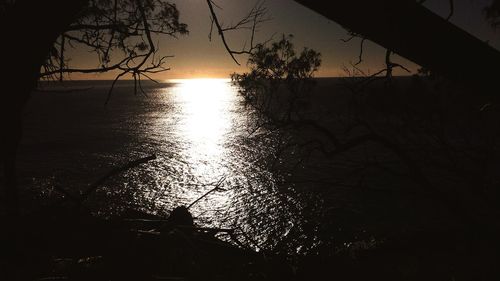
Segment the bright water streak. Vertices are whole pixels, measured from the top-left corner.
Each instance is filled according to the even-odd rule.
[[[269,241],[267,234],[277,237],[289,230],[293,214],[286,203],[292,199],[277,192],[276,177],[268,169],[268,164],[274,160],[272,142],[272,136],[262,139],[249,138],[248,134],[254,125],[249,111],[242,104],[236,88],[227,80],[213,79],[196,79],[191,80],[177,80],[156,86],[148,84],[145,88],[146,96],[133,95],[133,85],[124,83],[115,88],[110,106],[102,107],[102,101],[109,86],[103,84],[85,92],[41,94],[35,97],[27,118],[25,148],[33,148],[32,152],[24,149],[24,166],[30,176],[25,185],[38,189],[50,196],[54,194],[51,188],[54,184],[77,189],[113,167],[150,154],[156,154],[158,159],[141,166],[109,181],[89,201],[93,210],[105,213],[132,208],[166,215],[172,208],[181,205],[188,205],[213,188],[215,182],[224,177],[223,191],[214,192],[193,206],[192,210],[199,224],[220,227],[240,226],[256,240]],[[35,163],[46,163],[43,167]]]

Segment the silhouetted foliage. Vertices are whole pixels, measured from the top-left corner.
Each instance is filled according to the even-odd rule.
[[[22,111],[39,79],[62,80],[72,73],[94,73],[113,72],[116,77],[108,93],[108,101],[116,81],[128,74],[135,80],[135,91],[142,90],[141,79],[151,79],[150,74],[169,70],[165,65],[168,56],[159,56],[155,35],[177,36],[187,34],[187,25],[179,21],[179,12],[175,4],[161,0],[79,0],[69,1],[57,0],[41,1],[15,0],[9,1],[0,1],[0,29],[9,42],[0,45],[0,52],[5,55],[4,62],[6,66],[0,69],[0,75],[4,81],[3,87],[13,90],[2,94],[0,125],[3,131],[0,138],[1,154],[1,162],[4,171],[5,201],[15,209],[17,204],[17,191],[16,166],[17,148],[21,140],[22,132]],[[96,54],[95,68],[86,68],[72,67],[68,52],[69,48],[77,48]],[[31,28],[28,35],[24,27],[31,23]]]
[[[275,103],[280,101],[278,96],[274,94],[281,86],[285,86],[292,94],[283,105],[282,112],[288,112],[281,117],[288,118],[298,118],[297,114],[301,107],[302,95],[306,95],[314,84],[313,78],[315,73],[319,68],[321,64],[321,55],[316,51],[305,47],[299,54],[295,50],[292,41],[293,36],[283,36],[282,39],[273,43],[269,46],[262,44],[257,45],[248,58],[248,65],[251,72],[240,74],[232,74],[232,81],[241,87],[240,92],[248,103],[252,106],[258,108],[262,113],[266,113],[270,117],[278,118],[276,115],[272,115],[270,106],[275,106]]]
[[[143,1],[129,0],[92,0],[87,3],[73,23],[66,27],[55,43],[40,74],[40,78],[62,80],[65,74],[78,73],[98,73],[118,70],[116,80],[126,74],[130,74],[136,81],[140,82],[142,76],[151,79],[148,74],[161,72],[169,69],[164,65],[168,56],[158,56],[159,47],[152,36],[158,35],[175,36],[188,34],[187,25],[179,21],[179,12],[175,5],[166,1],[152,0]],[[96,53],[96,67],[88,69],[71,67],[70,63],[71,59],[66,56],[67,48],[77,48]]]
[[[275,171],[287,176],[286,184],[297,184],[310,192],[315,189],[321,195],[339,194],[342,200],[353,195],[351,206],[337,206],[334,199],[326,206],[319,207],[318,216],[335,217],[337,224],[318,223],[317,233],[327,240],[331,236],[337,237],[337,242],[363,237],[366,233],[382,233],[386,231],[400,231],[393,224],[390,230],[371,222],[385,220],[398,224],[415,222],[411,227],[428,227],[432,232],[436,225],[416,222],[426,215],[443,221],[440,227],[448,229],[460,228],[466,250],[475,251],[470,234],[478,230],[484,231],[485,238],[497,227],[488,223],[498,210],[494,203],[497,192],[493,187],[499,177],[489,172],[498,165],[491,157],[497,155],[495,144],[498,138],[498,130],[491,126],[489,114],[495,116],[495,112],[478,112],[474,105],[458,98],[464,93],[441,82],[441,87],[435,87],[428,71],[422,71],[420,76],[394,79],[394,83],[380,83],[384,77],[374,81],[372,76],[359,73],[360,77],[346,78],[345,83],[349,92],[328,88],[327,92],[315,91],[313,75],[319,66],[319,55],[297,55],[288,37],[284,37],[280,42],[257,48],[248,61],[251,72],[233,75],[233,80],[240,88],[241,94],[263,120],[259,125],[290,134],[290,138],[276,140],[278,148]],[[391,214],[380,214],[383,210],[391,209]],[[301,57],[303,63],[290,63]],[[397,210],[395,206],[404,206],[409,209]]]

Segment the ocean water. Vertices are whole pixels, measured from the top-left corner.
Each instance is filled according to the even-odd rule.
[[[83,82],[70,82],[63,85],[41,85],[42,91],[35,92],[25,112],[24,135],[19,158],[21,187],[33,196],[30,200],[42,202],[62,197],[61,188],[72,194],[84,192],[88,186],[111,169],[136,159],[155,154],[157,159],[118,175],[107,181],[88,198],[86,205],[92,212],[103,215],[119,214],[129,209],[164,215],[177,206],[190,204],[212,189],[221,180],[220,190],[210,193],[191,208],[197,223],[204,226],[239,228],[263,247],[271,246],[297,223],[300,205],[290,189],[284,188],[279,177],[271,171],[269,163],[275,160],[275,145],[279,135],[261,129],[255,134],[255,121],[251,111],[243,105],[235,87],[227,80],[202,80],[175,80],[159,84],[145,83],[143,92],[134,93],[134,82],[122,81],[114,88],[109,104],[104,105],[111,84],[103,81]]]
[[[309,252],[320,248],[330,252],[353,241],[375,241],[372,237],[384,237],[398,231],[442,227],[452,224],[442,206],[425,193],[406,174],[407,170],[394,153],[375,143],[366,143],[329,158],[316,150],[296,144],[318,141],[333,149],[318,131],[304,129],[288,130],[284,128],[270,131],[263,127],[255,131],[258,119],[253,111],[244,105],[236,87],[227,80],[174,80],[157,84],[145,83],[142,90],[135,93],[133,81],[120,81],[114,89],[109,103],[104,106],[110,87],[109,81],[71,82],[64,84],[42,85],[42,90],[34,93],[25,111],[24,136],[19,155],[19,175],[25,207],[46,204],[64,197],[60,190],[76,195],[86,191],[91,184],[112,169],[134,160],[154,154],[157,159],[110,178],[85,200],[85,207],[102,216],[119,215],[133,209],[166,217],[173,208],[183,205],[187,206],[212,190],[220,180],[220,189],[199,200],[191,209],[196,223],[202,226],[237,229],[245,243],[258,249],[284,249],[289,252]],[[400,130],[405,117],[415,117],[415,112],[395,109],[419,107],[423,121],[415,122],[434,128],[436,124],[428,113],[432,100],[425,102],[417,90],[417,99],[401,89],[394,93],[374,92],[367,96],[367,104],[353,105],[353,97],[338,79],[319,79],[316,88],[308,94],[310,103],[304,107],[319,122],[337,135],[342,142],[367,132],[351,124],[360,118],[390,139],[408,136]],[[454,187],[435,164],[447,160],[434,143],[428,143],[428,134],[425,130],[412,135],[411,139],[402,138],[400,145],[422,165],[431,179],[441,186]],[[403,85],[410,85],[409,80],[399,79]]]

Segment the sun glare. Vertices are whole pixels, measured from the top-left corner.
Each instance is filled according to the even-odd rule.
[[[227,134],[231,128],[231,117],[230,119],[231,107],[233,104],[230,85],[228,79],[188,79],[184,80],[177,80],[171,82],[180,84],[176,87],[176,98],[179,103],[182,116],[178,123],[178,130],[181,134],[181,137],[186,144],[185,148],[186,158],[196,174],[201,178],[212,180],[214,176],[220,176],[224,168],[217,166],[226,152],[225,143]]]

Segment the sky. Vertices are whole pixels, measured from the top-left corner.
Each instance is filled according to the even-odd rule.
[[[270,20],[262,24],[257,33],[256,42],[264,41],[272,37],[279,39],[282,34],[293,34],[293,41],[298,51],[306,46],[322,53],[322,66],[316,76],[323,77],[346,76],[343,67],[357,61],[360,48],[360,40],[356,39],[347,43],[340,40],[349,37],[346,30],[337,24],[291,0],[268,0],[263,4],[267,7]],[[179,8],[181,21],[188,24],[189,35],[176,38],[163,36],[158,39],[161,54],[175,56],[168,60],[168,66],[172,69],[154,77],[161,80],[184,78],[228,78],[231,73],[236,72],[241,73],[247,71],[245,56],[238,57],[241,67],[233,61],[224,48],[220,39],[216,34],[209,41],[210,23],[209,10],[205,0],[171,0]],[[482,40],[487,41],[495,48],[500,49],[500,31],[494,31],[483,18],[482,9],[492,0],[455,0],[455,10],[451,22]],[[221,21],[228,24],[241,18],[255,5],[255,0],[215,0],[222,10],[216,10]],[[364,59],[360,67],[367,73],[373,73],[384,68],[384,49],[371,42],[365,42]],[[73,50],[70,65],[80,67],[95,67],[97,62],[90,53],[80,50]],[[434,12],[445,17],[449,11],[448,0],[427,0],[424,5]],[[249,39],[247,31],[238,31],[228,35],[229,44],[235,49],[240,49]],[[95,75],[72,75],[70,79],[114,79],[114,73]],[[414,72],[418,66],[404,59],[395,56],[393,60],[404,65]],[[395,74],[405,74],[399,71]]]

